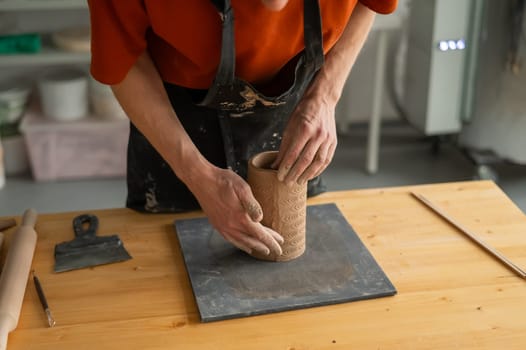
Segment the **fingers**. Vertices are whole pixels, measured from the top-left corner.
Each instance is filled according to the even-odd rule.
[[[289,180],[288,176],[291,171],[302,154],[302,152],[308,142],[309,142],[307,137],[304,133],[303,136],[298,138],[293,142],[288,145],[286,144],[281,146],[278,155],[278,159],[281,155],[281,160],[279,163],[279,167],[277,176],[279,181],[285,181]],[[309,153],[304,156],[308,157]],[[314,155],[311,156],[314,157]]]
[[[248,254],[252,254],[252,248],[239,240],[235,238],[231,235],[223,234],[221,234],[225,239],[237,248],[243,251]]]
[[[280,148],[277,156],[274,162],[272,163],[271,168],[277,170],[280,166],[283,160],[283,158],[286,152],[283,150],[287,150],[289,147],[291,137],[288,137],[287,129],[286,129],[283,135],[281,142]]]
[[[259,223],[254,223],[250,221],[247,228],[249,231],[245,234],[238,232],[222,232],[223,237],[235,246],[249,254],[253,251],[256,251],[264,255],[272,254],[278,256],[282,254],[281,245],[284,241],[283,237],[269,228],[265,227]]]
[[[280,245],[284,243],[284,238],[280,234],[273,230],[267,227],[263,226],[263,227]]]
[[[269,253],[265,254],[267,255],[271,253],[278,256],[282,254],[282,249],[279,243],[283,243],[284,241],[283,237],[277,233],[259,223],[249,222],[247,226],[247,235],[249,235],[253,238],[260,242],[269,249]]]
[[[219,169],[211,182],[211,191],[196,191],[196,196],[214,228],[228,241],[240,249],[250,254],[255,250],[265,255],[272,253],[281,256],[282,252],[280,244],[285,241],[279,234],[263,226],[260,222],[264,216],[260,205],[253,195],[250,187],[241,177],[230,170]]]
[[[333,155],[336,142],[336,134],[333,109],[327,108],[316,108],[312,109],[315,105],[304,104],[302,108],[297,108],[293,114],[285,130],[277,159],[273,164],[273,168],[279,167],[277,176],[280,181],[290,184],[295,182],[299,184],[305,184],[307,180],[314,178],[316,174],[320,173],[328,166]]]
[[[245,182],[236,188],[236,194],[243,208],[253,222],[260,222],[263,217],[263,212],[261,207],[259,203],[255,198],[251,190],[249,185]]]
[[[308,121],[304,121],[301,126],[297,127],[296,124],[289,122],[284,132],[277,158],[271,167],[276,170],[279,167],[277,176],[280,181],[283,181],[295,162],[310,137],[311,133],[310,133],[312,126]]]
[[[289,171],[282,166],[289,163],[287,160],[288,156],[286,156],[283,164],[278,173],[278,179],[280,179],[280,171],[286,172],[286,176],[281,180],[288,184],[294,183],[295,182],[301,185],[303,185],[309,180],[317,176],[328,166],[334,155],[336,147],[336,142],[321,142],[314,140],[310,140],[305,146]],[[292,151],[289,155],[294,153]]]
[[[263,214],[262,209],[259,203],[254,199],[253,200],[247,201],[243,201],[241,202],[243,207],[252,221],[256,222],[260,222],[263,218]]]
[[[218,228],[223,226],[223,230],[219,229],[222,235],[233,244],[240,249],[250,254],[253,249],[265,255],[272,253],[278,255],[283,254],[280,245],[285,240],[279,234],[265,227],[259,223],[263,218],[263,211],[260,206],[248,184],[236,175],[236,179],[235,186],[229,187],[233,190],[239,204],[237,215],[232,215],[227,226],[218,224]]]
[[[284,180],[285,183],[290,184],[297,182],[299,185],[300,183],[299,179],[310,166],[314,166],[317,168],[314,170],[318,170],[319,163],[316,159],[319,149],[324,146],[318,142],[320,141],[312,140],[307,143],[296,160],[292,168],[288,173]]]
[[[269,255],[271,250],[261,242],[255,239],[250,236],[237,233],[227,233],[222,236],[233,244],[233,245],[251,255],[254,250],[264,255]]]
[[[316,177],[320,175],[326,168],[330,162],[331,162],[334,157],[337,144],[336,142],[335,142],[331,144],[329,148],[326,160],[326,165],[318,170],[311,178],[311,179]]]
[[[330,163],[334,155],[335,150],[336,146],[335,143],[326,143],[321,145],[316,154],[315,158],[312,162],[298,179],[297,182],[298,184],[303,185],[309,180],[314,178],[322,173],[327,167]]]

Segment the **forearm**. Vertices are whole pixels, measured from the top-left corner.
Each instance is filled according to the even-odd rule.
[[[371,28],[374,18],[374,12],[358,3],[351,16],[340,38],[327,54],[324,64],[316,76],[292,114],[284,131],[278,157],[272,165],[273,168],[278,168],[278,179],[287,183],[296,182],[301,184],[321,174],[333,158],[337,143],[335,120],[335,106],[341,95],[347,77],[364,43]]]
[[[160,77],[148,54],[144,53],[138,60],[121,83],[112,86],[112,90],[130,119],[171,167],[180,179],[188,185],[191,179],[200,178],[206,170],[210,169],[211,165],[200,153],[193,143],[181,124],[172,107]]]
[[[323,65],[312,84],[307,94],[312,94],[325,100],[325,102],[335,105],[341,95],[346,80],[355,62],[358,55],[362,48],[374,21],[375,13],[365,6],[358,2],[341,36],[336,43],[327,54]]]
[[[139,129],[166,161],[182,181],[186,184],[197,200],[211,223],[223,237],[239,248],[247,252],[257,251],[263,254],[273,253],[280,256],[282,252],[280,245],[284,241],[282,236],[261,224],[262,214],[261,207],[254,197],[247,183],[231,170],[221,169],[208,162],[195,146],[181,124],[169,100],[160,77],[147,53],[141,56],[122,82],[112,87],[114,93],[135,126]]]

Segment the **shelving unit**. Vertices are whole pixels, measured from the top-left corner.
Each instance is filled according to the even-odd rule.
[[[61,64],[88,64],[90,61],[90,53],[80,53],[61,51],[55,48],[48,47],[44,47],[41,52],[34,54],[24,54],[2,55],[0,57],[0,68],[13,67],[46,65]]]
[[[45,10],[53,10],[76,9],[83,9],[87,8],[87,0],[0,0],[0,11],[22,11]]]
[[[64,51],[54,47],[48,38],[44,38],[42,51],[34,54],[8,54],[0,55],[0,69],[21,67],[54,65],[69,64],[89,64],[90,60],[90,53],[86,52],[74,52]],[[4,12],[19,13],[34,11],[51,11],[74,10],[88,10],[87,0],[0,0],[0,13]]]
[[[51,35],[60,29],[89,24],[88,7],[86,0],[0,0],[0,18],[2,31],[0,34],[40,33],[42,38],[42,48],[39,52],[31,54],[0,54],[0,83],[8,84],[17,79],[29,84],[37,81],[40,73],[46,70],[51,66],[64,66],[71,65],[82,66],[82,70],[89,65],[91,57],[90,52],[74,52],[62,50],[56,47],[51,40]],[[20,142],[11,148],[10,153],[16,157],[27,152],[27,147],[24,147],[24,142]],[[86,120],[86,124],[96,125],[98,121],[92,118]],[[34,174],[34,164],[27,160],[20,161],[30,166]],[[60,132],[59,127],[54,125],[49,132]],[[23,134],[19,136],[12,136],[18,140],[27,137]],[[27,118],[27,110],[22,118]],[[36,84],[30,84],[35,89]]]

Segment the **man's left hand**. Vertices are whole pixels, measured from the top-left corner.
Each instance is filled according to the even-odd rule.
[[[287,183],[294,183],[303,184],[322,173],[329,164],[333,158],[337,143],[335,116],[335,104],[327,101],[314,94],[307,93],[300,102],[291,116],[284,132],[278,156],[272,167],[278,170],[278,179]]]

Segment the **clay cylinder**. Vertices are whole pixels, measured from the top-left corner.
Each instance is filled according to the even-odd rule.
[[[306,209],[307,185],[299,185],[295,183],[289,186],[284,183],[279,181],[277,177],[277,170],[271,169],[271,165],[277,156],[277,152],[271,151],[257,154],[249,160],[248,169],[248,182],[256,199],[261,205],[263,212],[263,219],[261,223],[265,226],[270,228],[282,235],[284,239],[282,246],[283,253],[280,257],[272,254],[267,256],[257,253],[253,253],[253,256],[259,259],[274,261],[286,261],[294,259],[300,256],[304,253],[306,244]]]

